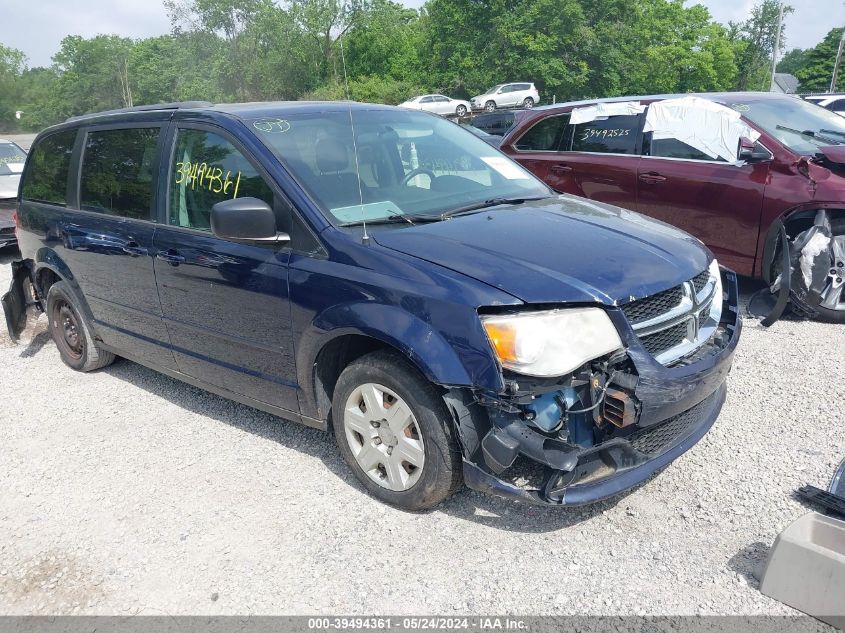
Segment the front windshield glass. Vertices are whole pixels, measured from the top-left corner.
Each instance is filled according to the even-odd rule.
[[[13,143],[0,143],[0,164],[17,163],[25,162],[26,156],[23,150]]]
[[[262,141],[269,146],[336,224],[347,224],[391,218],[433,219],[462,208],[491,201],[548,197],[551,191],[527,171],[480,139],[451,122],[436,116],[413,111],[352,109],[355,137],[354,145],[349,111],[327,111],[302,112],[245,120]]]
[[[495,93],[498,89],[499,89],[504,85],[495,85],[489,89],[484,93],[482,94],[486,95]]]
[[[782,99],[761,99],[755,102],[732,104],[732,108],[741,112],[744,117],[776,138],[795,153],[806,155],[816,154],[819,147],[845,143],[845,118],[817,105],[795,98],[787,97]]]

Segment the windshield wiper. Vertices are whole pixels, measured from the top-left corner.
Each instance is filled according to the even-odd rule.
[[[835,144],[842,144],[842,141],[832,138],[824,136],[822,133],[827,132],[831,132],[837,134],[835,131],[821,130],[818,133],[811,130],[804,130],[802,131],[777,124],[776,129],[785,131],[818,140]]]
[[[343,227],[350,227],[366,225],[379,225],[399,223],[407,223],[413,226],[418,223],[441,221],[439,216],[417,215],[409,215],[398,213],[393,215],[382,218],[377,218],[365,220],[360,220],[343,223],[338,226]]]
[[[466,205],[445,212],[440,215],[440,219],[445,219],[480,211],[491,207],[509,204],[514,205],[518,205],[527,202],[545,199],[548,196],[535,196],[533,197],[520,197],[508,198],[502,197],[492,198],[487,200]]]
[[[825,134],[832,134],[843,137],[845,138],[845,132],[827,129],[820,129],[819,132]]]

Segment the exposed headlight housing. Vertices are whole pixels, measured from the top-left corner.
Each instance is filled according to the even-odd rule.
[[[496,355],[503,367],[522,374],[538,377],[551,377],[565,375],[591,360],[622,348],[622,343],[616,330],[605,311],[598,308],[566,308],[504,315],[482,315],[481,320],[486,333]]]

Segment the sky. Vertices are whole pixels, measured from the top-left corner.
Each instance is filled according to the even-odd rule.
[[[104,33],[136,38],[162,34],[171,30],[161,0],[78,0],[4,0],[2,25],[0,25],[0,43],[23,51],[29,59],[29,67],[49,65],[63,37],[69,34],[88,36]],[[796,11],[786,18],[786,41],[784,49],[811,47],[818,43],[831,28],[845,25],[845,2],[841,0],[790,0]],[[714,18],[723,23],[742,20],[747,16],[756,0],[688,0],[688,4],[698,3],[707,6]],[[400,0],[408,6],[419,7],[425,0]]]

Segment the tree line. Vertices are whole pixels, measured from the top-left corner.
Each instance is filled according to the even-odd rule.
[[[138,40],[109,34],[89,38],[65,36],[49,67],[29,68],[23,52],[0,45],[0,130],[37,130],[71,116],[99,110],[170,101],[202,100],[215,102],[347,98],[394,104],[416,94],[434,91],[465,98],[503,81],[534,81],[544,102],[613,95],[769,88],[770,61],[777,29],[777,0],[761,0],[744,22],[720,25],[702,5],[685,6],[684,0],[428,0],[419,11],[388,0],[164,0],[172,27],[170,33]]]

